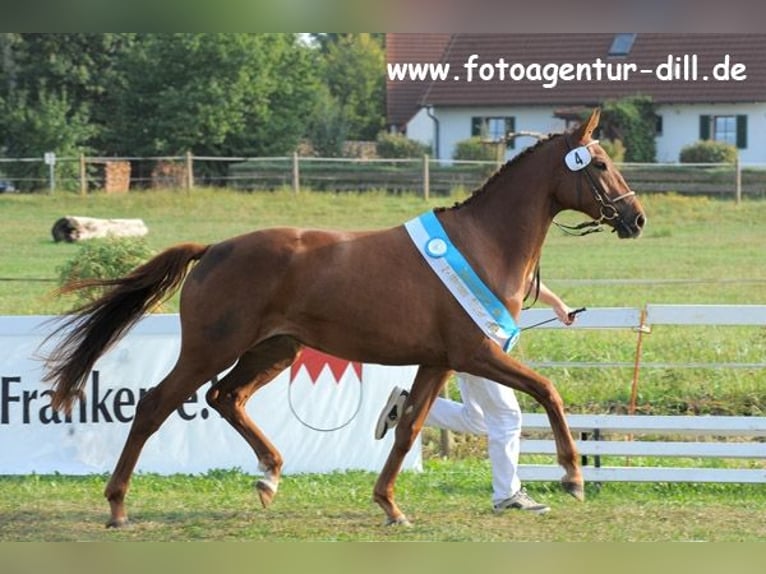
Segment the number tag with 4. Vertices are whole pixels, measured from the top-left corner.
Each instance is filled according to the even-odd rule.
[[[599,140],[593,140],[586,145],[575,148],[569,151],[564,158],[567,166],[571,171],[579,171],[585,168],[591,163],[592,157],[590,152],[587,147],[594,144]]]

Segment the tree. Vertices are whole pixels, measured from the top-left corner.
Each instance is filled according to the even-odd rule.
[[[11,98],[0,102],[0,132],[5,134],[5,153],[12,157],[36,157],[41,159],[45,152],[53,151],[60,157],[76,157],[87,150],[87,143],[95,131],[89,120],[88,115],[83,108],[77,109],[69,100],[66,93],[58,93],[40,89],[32,97],[26,92],[15,91]],[[17,187],[22,190],[40,189],[47,186],[47,165],[41,163],[10,163],[4,168],[10,177],[19,181]],[[79,163],[70,161],[57,164],[57,189],[76,189],[78,185]]]
[[[320,46],[309,44],[298,34],[148,34],[96,34],[78,33],[56,34],[1,33],[0,46],[0,153],[38,156],[49,150],[62,154],[87,149],[101,156],[140,156],[179,155],[189,150],[198,155],[266,155],[290,153],[309,132],[326,147],[339,148],[345,137],[373,139],[383,125],[384,57],[378,35],[328,35]],[[60,148],[51,148],[56,136],[67,143]]]
[[[293,34],[158,34],[144,36],[123,62],[126,85],[114,101],[115,114],[110,142],[117,153],[146,155],[177,154],[190,150],[198,155],[249,155],[285,153],[293,149],[305,130],[305,125],[312,109],[317,82],[309,48],[298,43]]]
[[[135,41],[135,34],[111,34],[77,33],[55,34],[24,33],[0,35],[0,98],[10,105],[20,102],[31,103],[48,101],[52,98],[68,102],[68,111],[74,123],[79,124],[85,116],[91,127],[88,143],[98,150],[102,147],[100,136],[104,126],[110,121],[111,111],[106,105],[108,93],[121,85],[117,72],[117,65],[121,56]],[[55,123],[56,119],[52,118],[49,123]],[[67,129],[66,123],[62,128]]]
[[[353,139],[374,140],[378,133],[385,126],[385,55],[380,39],[370,34],[352,34],[314,35],[320,47],[322,76],[331,94],[336,100],[348,127],[348,138]]]
[[[346,119],[337,101],[326,86],[321,85],[315,107],[310,118],[306,135],[311,142],[316,153],[324,157],[339,157],[343,155],[343,145],[346,140],[348,132],[348,127]]]

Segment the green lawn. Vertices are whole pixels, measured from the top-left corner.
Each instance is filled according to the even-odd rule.
[[[485,460],[431,461],[423,473],[404,472],[397,483],[397,501],[413,523],[413,528],[383,526],[384,513],[370,500],[375,474],[362,472],[285,477],[273,505],[264,511],[252,489],[253,477],[236,471],[214,471],[202,476],[177,476],[135,475],[128,502],[133,526],[123,530],[104,529],[109,508],[102,496],[106,476],[71,477],[51,476],[0,477],[0,514],[3,518],[0,541],[183,541],[204,540],[235,541],[596,541],[757,541],[766,539],[766,489],[761,485],[742,485],[736,488],[712,485],[622,484],[588,485],[586,502],[579,503],[549,483],[528,483],[527,488],[536,497],[552,506],[552,511],[543,517],[513,512],[497,516],[490,509],[489,467]]]

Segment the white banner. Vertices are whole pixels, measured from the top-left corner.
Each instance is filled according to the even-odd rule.
[[[111,472],[121,451],[140,395],[161,381],[178,357],[180,325],[177,315],[154,315],[144,318],[125,338],[97,362],[85,387],[85,399],[76,403],[69,418],[53,411],[50,405],[50,388],[41,382],[42,364],[36,356],[43,339],[52,330],[51,317],[0,317],[0,474],[52,473],[77,474]],[[327,472],[339,470],[381,470],[393,442],[393,432],[380,441],[373,440],[374,424],[394,384],[409,388],[416,373],[416,366],[397,367],[352,363],[306,349],[296,363],[251,398],[246,410],[284,456],[284,473]],[[256,455],[235,430],[205,403],[206,384],[176,410],[148,441],[138,461],[137,470],[164,474],[205,472],[216,468],[237,468],[258,475]],[[405,469],[421,470],[421,446],[418,439],[405,461]]]

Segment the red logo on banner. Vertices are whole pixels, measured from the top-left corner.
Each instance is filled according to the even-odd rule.
[[[290,378],[292,384],[300,370],[304,366],[312,383],[315,383],[325,367],[328,366],[337,384],[350,366],[356,372],[358,379],[361,380],[362,372],[362,363],[349,361],[328,355],[310,348],[304,348],[298,358],[291,367]]]

